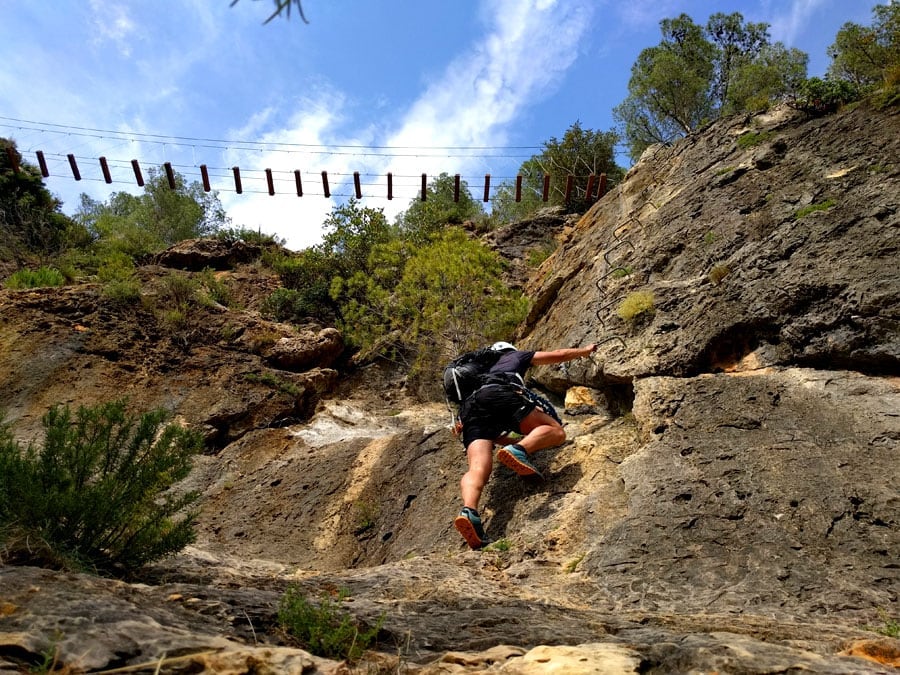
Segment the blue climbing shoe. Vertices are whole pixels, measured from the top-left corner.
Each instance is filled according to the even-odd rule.
[[[515,472],[520,476],[533,476],[542,477],[537,468],[530,462],[527,454],[521,446],[513,444],[502,448],[498,453],[497,457],[498,461]]]
[[[463,507],[454,522],[454,525],[470,547],[476,550],[481,548],[488,542],[482,524],[480,516],[476,510],[468,507]]]

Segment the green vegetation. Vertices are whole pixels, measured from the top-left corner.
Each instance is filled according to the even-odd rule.
[[[115,191],[106,202],[96,201],[83,194],[74,219],[61,214],[61,203],[45,189],[39,169],[24,160],[11,139],[0,139],[0,260],[13,262],[18,269],[7,283],[7,287],[30,287],[61,284],[82,278],[97,278],[103,285],[103,294],[121,304],[131,304],[140,297],[140,284],[135,273],[136,265],[148,257],[179,241],[221,233],[223,239],[253,241],[265,246],[272,242],[259,233],[242,230],[223,230],[228,221],[215,192],[206,193],[199,183],[188,183],[176,172],[174,189],[170,188],[168,178],[159,170],[151,169],[142,195]],[[224,287],[210,283],[206,285],[211,298],[222,304]],[[14,171],[9,152],[19,168]]]
[[[341,589],[336,599],[324,594],[318,603],[308,602],[299,586],[291,586],[283,595],[278,608],[278,620],[283,629],[297,640],[303,648],[318,656],[335,659],[345,659],[352,663],[359,660],[367,648],[373,644],[383,622],[383,617],[372,627],[362,629],[349,613],[341,609],[340,603],[350,595],[346,589]]]
[[[800,51],[769,42],[768,24],[745,22],[741,13],[711,15],[705,27],[698,25],[686,14],[660,22],[662,40],[658,46],[644,49],[633,66],[628,88],[629,96],[612,111],[620,126],[632,159],[636,161],[647,147],[657,143],[671,143],[722,115],[762,109],[773,99],[792,93],[805,78],[808,57]]]
[[[460,225],[464,222],[484,217],[484,210],[480,202],[473,200],[466,181],[460,179],[460,185],[458,201],[454,201],[455,187],[455,179],[446,173],[442,173],[430,182],[426,189],[426,200],[413,199],[407,210],[398,216],[397,223],[404,238],[414,245],[426,244],[428,239],[448,225]]]
[[[196,492],[178,493],[170,489],[190,472],[192,457],[202,448],[201,435],[172,424],[162,427],[167,413],[159,409],[134,418],[126,414],[124,401],[79,408],[74,414],[67,405],[54,407],[43,417],[44,445],[23,447],[13,437],[7,425],[0,427],[0,539],[8,561],[70,567],[107,574],[126,574],[148,563],[176,552],[194,540],[194,513],[186,510],[199,498]]]
[[[44,186],[40,171],[37,167],[25,161],[11,139],[0,138],[0,259],[14,261],[20,269],[29,266],[42,266],[54,261],[67,246],[67,241],[75,236],[76,224],[61,212],[62,203],[49,193]],[[14,171],[9,156],[11,152],[20,171]]]
[[[607,190],[621,180],[625,172],[615,164],[615,147],[619,140],[619,135],[616,131],[600,132],[582,128],[579,122],[574,122],[560,139],[553,137],[544,142],[541,154],[532,157],[521,165],[518,172],[522,177],[521,201],[515,202],[515,183],[511,181],[501,182],[492,200],[492,215],[498,222],[512,222],[531,216],[539,209],[546,206],[566,206],[569,212],[584,213],[592,203],[586,199],[589,176],[594,175],[596,181],[603,172],[607,175]],[[546,203],[542,201],[544,176],[550,176],[550,192]],[[566,201],[567,178],[573,176],[573,189],[567,205]],[[596,200],[599,186],[596,182],[591,192]]]
[[[786,99],[793,105],[812,114],[827,114],[864,96],[871,96],[876,108],[900,103],[900,3],[894,2],[874,6],[871,26],[862,26],[849,22],[842,27],[827,52],[832,61],[825,79],[806,77],[808,55],[779,43],[770,43],[768,24],[745,22],[741,14],[714,13],[703,27],[686,14],[660,21],[662,40],[657,46],[644,49],[632,67],[627,98],[612,111],[634,162],[646,148],[656,143],[671,143],[723,115],[764,110],[774,101]]]
[[[831,59],[827,79],[845,81],[857,88],[864,90],[886,85],[897,84],[897,79],[900,75],[900,5],[896,1],[874,6],[872,12],[872,25],[867,27],[850,22],[845,23],[836,35],[835,41],[828,49],[828,55]]]
[[[370,501],[361,500],[354,504],[355,513],[354,534],[358,536],[374,527],[380,512],[378,505]]]
[[[26,269],[22,269],[15,272],[5,281],[5,287],[12,289],[24,289],[44,287],[57,287],[65,284],[65,277],[60,271],[54,268],[42,267],[35,270]]]
[[[367,356],[400,360],[412,369],[413,378],[432,378],[436,353],[457,353],[491,341],[508,337],[527,312],[527,301],[521,293],[510,289],[502,282],[503,262],[499,255],[458,227],[434,218],[461,218],[472,209],[453,212],[445,203],[452,199],[445,176],[436,187],[433,208],[423,209],[413,206],[398,218],[398,225],[390,226],[380,209],[363,208],[354,200],[334,209],[327,220],[323,243],[293,255],[271,256],[271,263],[285,287],[272,294],[263,305],[264,314],[282,321],[300,322],[313,319],[340,327],[349,346],[365,352]]]
[[[225,307],[231,307],[234,303],[230,287],[226,282],[221,281],[213,270],[209,268],[205,268],[199,276],[199,282],[200,288],[204,293],[209,302],[216,303]]]
[[[239,242],[265,247],[284,246],[284,240],[269,234],[264,233],[260,230],[254,230],[247,228],[237,228],[226,226],[217,229],[214,235],[216,239],[227,244],[233,244]]]
[[[900,638],[900,621],[890,616],[884,609],[878,611],[883,624],[879,626],[866,626],[865,628],[872,631],[891,638]]]
[[[834,206],[836,202],[833,200],[829,199],[823,202],[811,204],[796,211],[794,215],[794,219],[799,219],[816,212],[826,210]]]
[[[584,554],[582,554],[571,561],[565,566],[564,570],[566,574],[574,573],[584,558]]]
[[[264,372],[259,374],[251,373],[244,374],[244,379],[249,382],[254,382],[266,385],[275,390],[293,397],[298,397],[302,395],[303,391],[297,384],[276,375],[270,372]]]
[[[845,80],[823,79],[813,77],[806,81],[799,87],[795,97],[791,100],[791,105],[810,114],[817,115],[829,114],[838,110],[841,106],[859,99],[861,95],[859,88],[852,83]]]
[[[633,325],[645,318],[650,317],[655,313],[654,297],[651,291],[638,291],[632,293],[623,300],[619,306],[617,312],[618,316],[627,322]]]
[[[512,545],[509,540],[505,538],[501,538],[488,544],[483,550],[488,551],[507,552],[512,549]]]
[[[747,132],[738,137],[737,144],[739,148],[744,149],[759,145],[771,139],[775,135],[770,132]]]
[[[526,264],[531,268],[535,269],[537,268],[554,253],[557,248],[557,243],[554,241],[548,241],[543,245],[528,252],[526,260]]]

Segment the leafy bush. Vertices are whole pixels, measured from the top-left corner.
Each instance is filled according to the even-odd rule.
[[[109,253],[101,259],[97,267],[97,278],[102,282],[124,281],[132,279],[135,274],[135,266],[132,258],[121,252],[116,251]]]
[[[300,318],[313,317],[327,322],[333,320],[335,315],[335,308],[329,294],[330,283],[336,273],[334,257],[315,249],[307,249],[294,256],[272,256],[269,260],[273,270],[278,274],[284,287],[294,293],[279,294],[266,304],[270,311],[276,310],[282,315],[280,320],[290,320],[291,314]]]
[[[327,658],[346,659],[351,662],[357,661],[363,653],[374,641],[384,619],[379,620],[374,627],[363,630],[355,623],[352,616],[339,608],[339,603],[347,597],[348,593],[344,588],[340,591],[336,601],[325,595],[318,604],[310,603],[304,596],[300,588],[292,585],[286,592],[279,603],[278,620],[283,628],[313,654]]]
[[[42,267],[35,270],[22,269],[15,272],[6,280],[5,287],[12,289],[23,289],[43,287],[57,287],[65,284],[65,277],[60,271],[54,268],[46,267]]]
[[[97,277],[103,284],[103,294],[114,302],[121,305],[132,305],[141,299],[141,286],[136,277],[133,259],[121,252],[111,252],[101,259],[97,267]]]
[[[196,299],[196,293],[199,287],[198,283],[190,277],[184,274],[179,273],[175,273],[166,276],[161,279],[162,288],[160,294],[166,305],[178,308],[186,308],[192,305]]]
[[[141,298],[141,287],[139,282],[135,280],[125,280],[121,281],[112,281],[103,285],[103,294],[114,302],[120,305],[132,305],[137,303]]]
[[[900,105],[900,82],[889,85],[872,95],[872,102],[874,107],[879,110],[883,110],[890,107]],[[897,79],[900,79],[900,66],[896,67]]]
[[[623,300],[617,311],[618,315],[624,320],[632,324],[637,323],[641,318],[652,316],[655,311],[653,292],[645,291],[638,291],[632,293]]]
[[[160,429],[167,415],[162,409],[140,415],[139,420],[126,415],[124,400],[90,407],[81,407],[73,414],[68,406],[55,406],[42,418],[46,437],[41,448],[30,444],[24,448],[13,438],[7,425],[0,427],[0,535],[9,558],[14,561],[71,567],[111,574],[124,574],[181,549],[194,540],[194,513],[184,511],[199,498],[196,492],[179,494],[169,489],[190,472],[192,458],[202,447],[201,435],[172,424]]]
[[[393,296],[395,319],[406,343],[413,346],[418,355],[412,374],[417,374],[420,368],[429,379],[437,374],[427,370],[438,366],[434,361],[435,347],[450,353],[459,353],[496,340],[507,338],[527,315],[528,299],[503,281],[503,261],[498,254],[470,237],[460,228],[448,228],[429,245],[418,250],[407,262]]]
[[[261,311],[264,316],[280,322],[293,323],[300,323],[306,319],[315,315],[317,306],[308,296],[301,291],[289,288],[278,288],[262,302]]]
[[[200,283],[204,289],[209,300],[226,307],[231,307],[234,301],[231,289],[227,283],[220,280],[212,268],[206,267],[200,275]]]
[[[241,241],[248,244],[255,244],[264,247],[276,245],[283,245],[284,241],[276,236],[264,233],[260,230],[256,230],[245,228],[224,227],[215,232],[215,238],[227,244],[231,244]]]
[[[801,85],[798,93],[791,103],[792,106],[813,115],[822,115],[835,112],[844,104],[857,100],[861,97],[861,93],[851,82],[842,79],[818,78],[814,76]]]

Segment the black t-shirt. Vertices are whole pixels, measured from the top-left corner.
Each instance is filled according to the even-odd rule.
[[[531,361],[536,352],[530,350],[526,351],[518,350],[505,352],[496,363],[489,371],[491,373],[516,373],[524,378],[526,372],[531,365]]]

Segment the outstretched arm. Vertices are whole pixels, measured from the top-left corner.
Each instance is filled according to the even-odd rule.
[[[579,358],[587,357],[597,349],[597,344],[591,344],[587,346],[579,348],[566,348],[549,351],[536,351],[531,361],[531,365],[545,365],[565,362]]]

